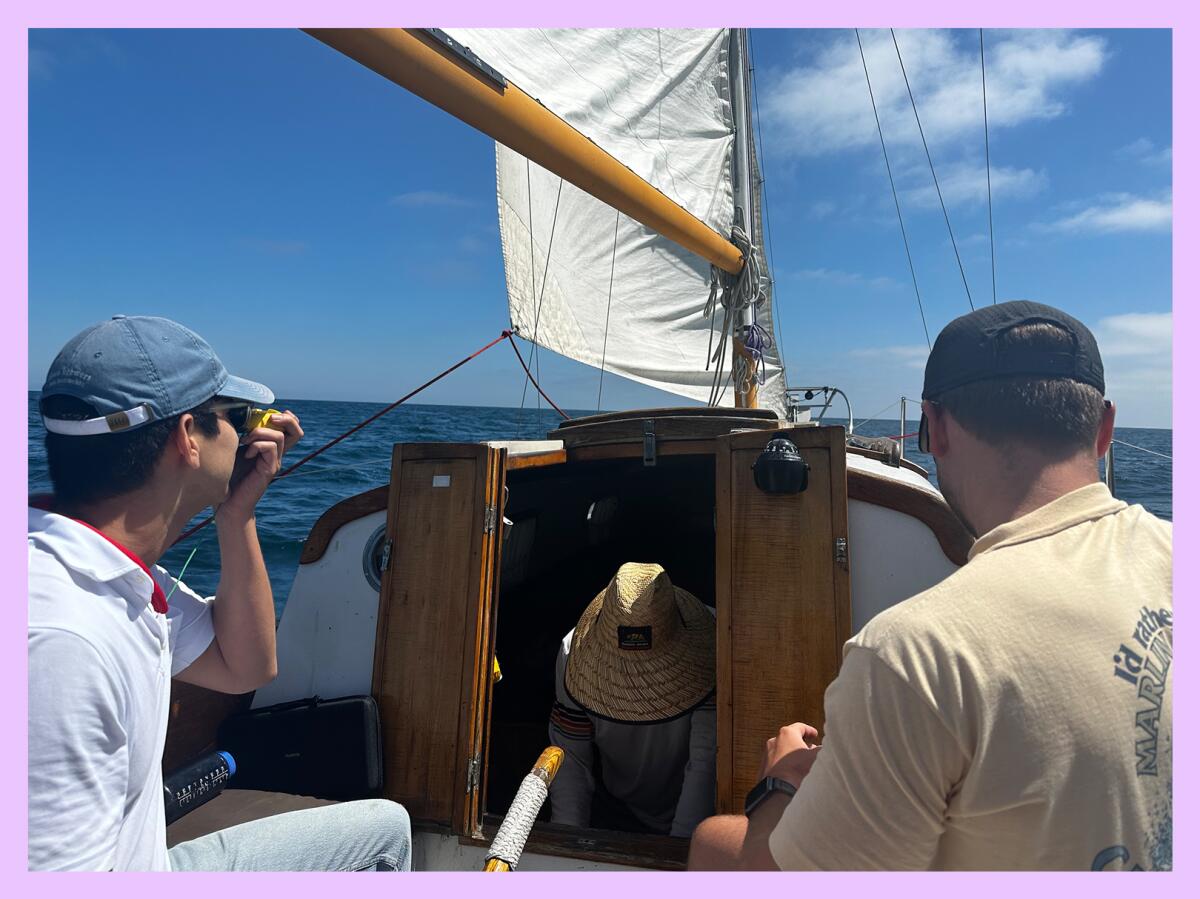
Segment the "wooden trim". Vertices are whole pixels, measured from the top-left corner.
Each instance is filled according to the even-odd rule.
[[[525,852],[590,861],[664,870],[685,870],[689,842],[686,838],[657,834],[636,834],[592,828],[576,828],[539,821],[535,823],[525,846]],[[462,845],[490,847],[502,818],[491,814],[485,816],[481,836],[477,837],[461,837],[459,841]]]
[[[717,683],[715,701],[717,712],[717,734],[733,733],[733,701],[730,674],[732,670],[732,533],[731,456],[728,451],[717,451],[715,455],[715,547],[714,570],[717,623]],[[739,813],[742,809],[732,791],[734,768],[733,754],[729,752],[718,752],[716,758],[716,813],[721,814]]]
[[[641,440],[636,443],[628,442],[574,447],[567,449],[567,462],[585,462],[632,458],[641,459],[643,454]],[[685,455],[714,455],[716,451],[716,441],[709,439],[701,440],[674,440],[657,444],[657,455],[661,457]]]
[[[563,440],[568,451],[585,446],[611,444],[635,445],[640,453],[643,441],[643,421],[652,421],[659,450],[665,445],[672,442],[719,438],[738,430],[747,430],[759,433],[775,431],[782,424],[777,420],[736,416],[712,417],[688,416],[653,417],[644,416],[638,418],[556,430],[551,433],[552,438]]]
[[[328,508],[317,520],[310,531],[302,549],[299,564],[309,564],[317,561],[324,555],[336,531],[348,523],[373,513],[387,509],[389,485],[381,486],[345,499]]]
[[[756,408],[740,408],[696,406],[697,407],[667,407],[603,413],[570,419],[559,424],[556,430],[560,431],[578,427],[586,427],[600,423],[627,422],[639,422],[647,418],[658,419],[673,417],[704,418],[747,418],[777,421],[778,417],[772,410]]]
[[[560,449],[541,453],[524,455],[515,455],[509,454],[506,461],[506,470],[510,471],[528,468],[542,467],[565,463],[567,459],[567,453],[565,449]]]
[[[895,510],[918,520],[930,528],[948,559],[960,566],[965,564],[974,539],[940,496],[919,487],[854,469],[848,469],[848,498]]]

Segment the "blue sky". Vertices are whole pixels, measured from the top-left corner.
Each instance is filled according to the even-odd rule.
[[[55,351],[79,328],[117,312],[167,315],[204,334],[233,371],[267,382],[283,397],[390,401],[494,337],[508,323],[495,206],[492,141],[296,30],[31,31],[29,385],[36,390]],[[1121,425],[1169,427],[1171,328],[1171,41],[1169,31],[986,31],[997,296],[1039,300],[1067,309],[1097,331]],[[757,30],[752,33],[778,320],[791,384],[837,384],[849,394],[861,419],[920,389],[926,345],[853,31]],[[898,31],[899,41],[975,304],[992,301],[977,31]],[[862,35],[910,242],[930,336],[969,307],[888,32],[871,30]],[[423,395],[422,402],[519,405],[523,379],[509,349],[500,346]],[[543,386],[563,407],[595,407],[598,371],[543,353]],[[603,389],[606,409],[675,403],[672,397],[609,376]]]

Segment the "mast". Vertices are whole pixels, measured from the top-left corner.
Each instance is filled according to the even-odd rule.
[[[305,29],[306,33],[428,101],[616,209],[733,275],[741,271],[744,261],[739,248],[651,185],[564,121],[447,38],[441,40],[419,29]]]
[[[731,84],[731,103],[734,114],[735,129],[734,160],[735,171],[734,188],[735,224],[740,224],[752,248],[757,240],[751,183],[750,80],[746,29],[732,29],[730,66]],[[733,329],[733,347],[735,356],[743,358],[749,370],[749,389],[743,393],[739,385],[735,384],[735,407],[754,408],[758,406],[755,359],[745,348],[743,337],[752,321],[753,310],[748,307],[740,311]]]

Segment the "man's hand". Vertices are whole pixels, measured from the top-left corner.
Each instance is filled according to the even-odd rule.
[[[239,451],[237,470],[242,470],[243,466],[252,466],[231,489],[229,497],[219,506],[218,515],[223,518],[244,518],[253,516],[255,507],[280,468],[283,455],[303,437],[303,431],[296,415],[289,411],[271,416],[270,427],[260,427],[249,433],[242,441],[243,449]]]
[[[759,779],[770,776],[782,779],[798,788],[812,766],[821,747],[816,742],[819,734],[815,727],[798,722],[781,728],[777,736],[767,740],[759,773]]]

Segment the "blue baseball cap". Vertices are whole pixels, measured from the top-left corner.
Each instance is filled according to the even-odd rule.
[[[188,328],[162,317],[116,315],[110,320],[89,327],[70,340],[53,361],[42,389],[42,398],[61,395],[73,397],[91,405],[101,417],[84,421],[42,418],[48,432],[75,435],[102,434],[128,430],[192,410],[216,396],[226,397],[266,406],[274,401],[274,393],[264,385],[230,375],[209,344]]]

